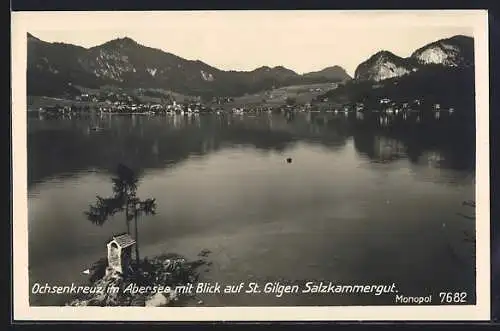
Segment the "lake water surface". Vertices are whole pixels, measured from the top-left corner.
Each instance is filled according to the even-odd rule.
[[[465,233],[474,233],[474,211],[461,204],[465,200],[474,200],[474,131],[466,131],[454,122],[453,116],[423,119],[407,118],[390,129],[385,119],[327,114],[298,114],[293,117],[264,114],[258,115],[141,116],[137,115],[90,116],[68,119],[28,118],[28,173],[29,261],[30,283],[66,284],[86,281],[82,271],[106,254],[106,241],[112,234],[125,231],[123,216],[117,215],[101,227],[86,220],[84,212],[97,196],[112,195],[111,173],[120,162],[134,169],[140,174],[139,196],[157,198],[157,214],[139,219],[139,240],[142,256],[151,256],[166,252],[175,252],[194,259],[202,249],[209,249],[211,266],[202,271],[204,279],[225,284],[248,282],[325,280],[348,284],[396,284],[400,292],[410,295],[425,295],[446,290],[467,291],[470,302],[475,300],[475,270],[473,245],[464,241]],[[306,305],[387,304],[394,300],[386,296],[306,295],[261,296],[213,295],[202,298],[206,305]],[[61,305],[65,299],[59,296],[31,295],[31,305]],[[100,133],[89,129],[95,126],[103,127]]]

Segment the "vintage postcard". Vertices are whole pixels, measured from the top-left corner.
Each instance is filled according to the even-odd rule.
[[[152,12],[13,12],[12,17],[12,70],[14,319],[19,320],[159,320],[163,321],[244,320],[490,320],[488,35],[486,11],[428,11],[230,11]]]

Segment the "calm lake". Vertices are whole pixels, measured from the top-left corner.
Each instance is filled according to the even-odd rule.
[[[84,214],[97,195],[106,196],[112,194],[111,173],[120,162],[140,173],[139,197],[156,197],[158,214],[139,219],[139,240],[142,257],[172,252],[194,259],[203,248],[211,251],[208,258],[213,264],[201,270],[203,279],[226,284],[245,282],[298,282],[324,280],[347,284],[395,284],[401,294],[422,296],[448,290],[467,292],[469,303],[475,302],[475,278],[474,245],[464,240],[467,233],[474,234],[474,210],[461,202],[475,199],[475,156],[474,125],[459,123],[455,114],[385,118],[375,115],[299,113],[290,117],[281,114],[169,116],[123,115],[88,116],[64,119],[40,119],[37,115],[28,117],[28,173],[29,261],[30,283],[61,285],[86,282],[87,276],[81,273],[106,254],[106,241],[112,234],[126,231],[123,215],[117,215],[101,227],[88,222]],[[331,295],[285,295],[280,298],[270,295],[202,295],[205,306],[391,304],[394,296]],[[31,295],[31,305],[63,305],[66,299],[61,296]],[[97,125],[104,130],[92,131]]]

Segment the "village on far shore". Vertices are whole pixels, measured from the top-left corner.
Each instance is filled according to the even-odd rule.
[[[186,98],[179,102],[173,97],[162,98],[158,102],[145,101],[125,93],[118,93],[110,92],[105,95],[83,93],[70,100],[52,98],[52,106],[28,107],[28,111],[37,112],[43,117],[55,117],[76,116],[87,113],[114,114],[168,115],[177,115],[194,116],[208,113],[221,115],[226,114],[269,113],[286,114],[298,112],[350,113],[363,113],[367,112],[391,115],[404,115],[410,113],[418,113],[425,109],[438,113],[442,112],[453,113],[456,109],[451,105],[445,105],[433,102],[429,102],[424,99],[401,100],[395,101],[388,97],[383,97],[369,103],[360,102],[344,103],[334,103],[326,97],[318,97],[309,102],[298,102],[296,98],[281,95],[278,102],[271,103],[267,102],[243,104],[236,102],[233,97],[214,97],[209,101],[202,101],[200,97]]]

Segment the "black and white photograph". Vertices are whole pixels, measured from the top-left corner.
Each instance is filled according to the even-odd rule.
[[[104,316],[113,312],[111,308],[134,307],[141,310],[116,311],[114,319],[150,319],[148,313],[166,320],[223,318],[260,319],[267,311],[269,319],[410,319],[413,313],[421,318],[474,319],[489,317],[489,215],[487,19],[486,11],[286,11],[96,12],[49,12],[13,13],[13,56],[14,290],[20,316],[75,316],[88,307],[106,307]],[[225,312],[219,308],[241,308],[246,313]]]

